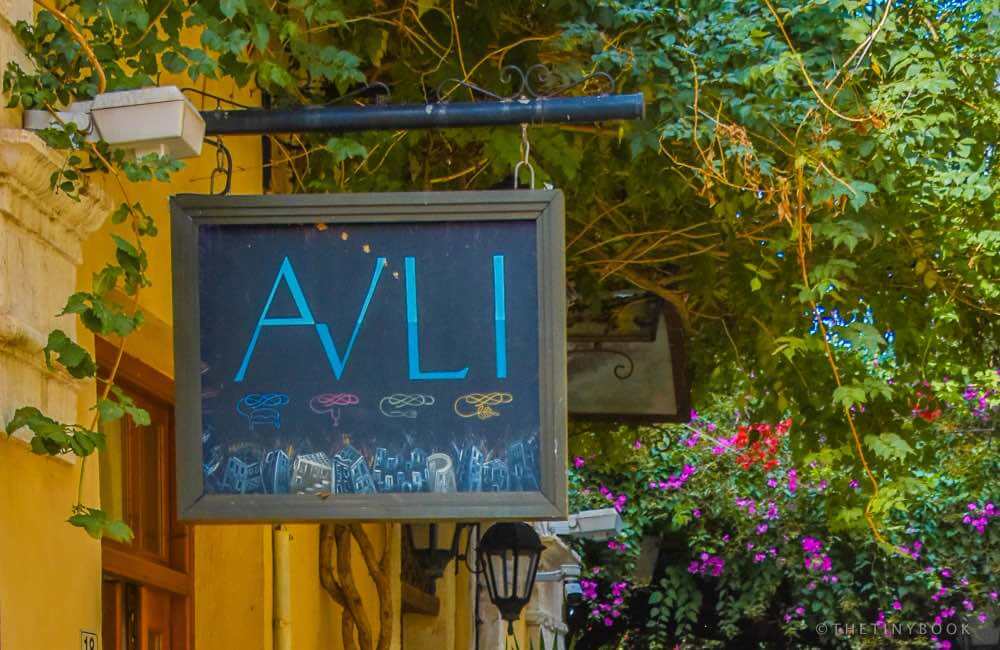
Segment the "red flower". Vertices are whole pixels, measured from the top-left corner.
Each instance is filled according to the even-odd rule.
[[[731,446],[744,451],[736,457],[736,463],[746,470],[759,463],[765,472],[781,464],[777,457],[780,447],[780,439],[787,435],[792,423],[790,419],[786,419],[773,426],[767,423],[760,423],[739,426]],[[756,438],[751,440],[752,434]]]

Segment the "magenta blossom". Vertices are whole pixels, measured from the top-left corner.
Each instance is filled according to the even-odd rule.
[[[710,575],[717,578],[724,571],[725,561],[722,557],[702,552],[700,555],[700,560],[693,560],[688,567],[688,571],[693,574]]]

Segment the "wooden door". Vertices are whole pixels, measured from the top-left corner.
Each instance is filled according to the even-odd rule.
[[[149,426],[139,426],[127,417],[103,427],[107,445],[100,455],[102,508],[112,517],[124,520],[133,529],[134,539],[128,543],[102,540],[102,560],[104,579],[102,597],[103,623],[103,650],[189,650],[193,647],[192,554],[190,530],[176,521],[176,490],[173,467],[174,444],[173,389],[171,381],[127,354],[120,365],[116,384],[151,416]],[[97,359],[103,370],[113,364],[117,351],[99,338],[97,345]]]
[[[144,586],[139,589],[140,594],[141,612],[139,620],[139,650],[171,650],[174,646],[171,641],[172,620],[171,609],[171,597],[169,593],[150,587]]]

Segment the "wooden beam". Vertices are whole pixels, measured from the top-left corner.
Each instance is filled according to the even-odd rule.
[[[437,616],[440,609],[440,602],[437,596],[430,594],[407,583],[402,582],[402,611],[405,613],[411,613],[432,616]]]
[[[105,572],[161,589],[178,595],[185,596],[189,595],[192,591],[191,579],[188,575],[165,566],[157,562],[142,558],[106,543],[102,545],[103,561],[103,568]]]

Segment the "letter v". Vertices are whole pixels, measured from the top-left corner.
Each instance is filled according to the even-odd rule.
[[[316,329],[328,358],[330,364],[335,376],[339,380],[344,370],[375,291],[383,269],[386,265],[386,257],[377,257],[368,291],[360,311],[350,338],[344,352],[342,360],[330,335],[328,325],[321,323],[316,324]]]

